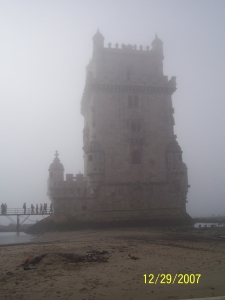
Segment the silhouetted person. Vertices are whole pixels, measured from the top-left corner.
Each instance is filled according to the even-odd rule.
[[[3,202],[1,205],[1,214],[4,214],[5,208]]]
[[[26,203],[23,204],[24,214],[26,214]]]
[[[7,214],[7,204],[5,202],[5,214]]]
[[[38,214],[38,204],[36,204],[36,214]]]
[[[35,205],[31,204],[31,214],[34,214],[34,206]]]
[[[50,207],[50,213],[54,212],[53,211],[53,204],[51,202]]]
[[[3,214],[6,214],[6,208],[4,202],[3,205]]]
[[[41,203],[40,205],[40,213],[42,213],[43,209],[43,205]]]

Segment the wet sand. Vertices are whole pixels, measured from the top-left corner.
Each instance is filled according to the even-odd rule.
[[[86,230],[67,232],[50,232],[36,238],[32,244],[0,246],[0,299],[46,299],[50,300],[57,299],[96,300],[107,299],[111,300],[120,299],[130,300],[137,299],[179,299],[209,297],[225,295],[225,239],[219,238],[220,234],[225,236],[225,229],[188,229],[171,229],[129,228],[128,229]],[[98,257],[103,257],[107,261],[76,262],[58,254],[67,253],[86,255],[93,251],[107,251],[106,255],[101,253]],[[37,256],[43,254],[47,254],[41,261],[33,266],[29,265],[26,271],[21,265],[29,255]],[[175,278],[175,274],[201,274],[199,282],[185,284],[181,275]],[[174,281],[169,284],[170,278],[157,274],[171,274]],[[144,282],[144,274],[147,274],[147,284]],[[192,281],[197,280],[197,276],[192,276]],[[148,274],[152,274],[156,277],[148,278]],[[191,278],[186,275],[186,281]],[[151,278],[152,283],[148,283]]]

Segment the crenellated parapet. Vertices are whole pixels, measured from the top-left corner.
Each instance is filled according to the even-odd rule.
[[[111,42],[108,43],[108,47],[104,47],[104,38],[102,34],[101,34],[99,30],[97,30],[96,34],[92,37],[93,43],[93,53],[95,53],[98,51],[102,51],[104,48],[104,51],[119,52],[124,52],[127,54],[130,52],[138,53],[142,54],[144,53],[147,55],[158,54],[162,56],[161,58],[163,59],[163,50],[162,46],[163,44],[161,40],[159,39],[157,35],[156,36],[152,43],[151,44],[152,48],[151,50],[149,45],[143,46],[144,45],[139,45],[139,46],[135,44],[134,45],[130,44],[125,44],[123,43],[120,45],[117,43],[113,46]]]
[[[138,46],[135,43],[134,45],[130,44],[123,44],[119,45],[117,42],[114,47],[113,47],[111,43],[108,43],[108,48],[106,47],[103,49],[107,49],[113,51],[117,51],[117,50],[121,52],[122,51],[126,51],[127,54],[127,51],[133,51],[137,53],[138,52],[142,53],[145,52],[149,55],[152,50],[149,45],[145,46],[142,45]]]
[[[66,180],[64,180],[64,174],[63,176],[64,168],[62,164],[61,164],[59,159],[58,157],[58,153],[56,150],[55,158],[49,168],[48,188],[47,193],[50,199],[63,198],[69,199],[70,198],[83,198],[87,196],[87,183],[86,179],[83,174],[78,174],[75,176],[72,174],[66,174]]]
[[[93,39],[93,56],[86,69],[86,81],[81,103],[81,113],[84,115],[87,106],[93,94],[98,92],[109,93],[113,92],[120,93],[129,93],[156,94],[160,93],[165,95],[166,94],[171,96],[176,90],[176,76],[168,80],[168,77],[163,75],[163,42],[156,36],[150,46],[123,44],[119,45],[117,42],[114,46],[109,42],[107,47],[104,46],[104,37],[98,30]]]
[[[56,183],[55,182],[53,186],[49,187],[48,195],[54,198],[67,198],[65,199],[72,198],[85,198],[87,195],[87,184],[86,180],[83,176],[83,174],[77,174],[76,177],[73,177],[73,174],[66,174],[66,179],[67,180]],[[81,178],[76,178],[79,176]]]

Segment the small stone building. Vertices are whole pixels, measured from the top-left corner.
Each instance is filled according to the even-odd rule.
[[[48,195],[54,206],[54,215],[57,220],[70,220],[80,223],[134,223],[164,221],[186,222],[189,218],[186,212],[186,200],[188,189],[187,168],[182,159],[182,152],[174,134],[174,111],[171,98],[176,89],[176,77],[169,78],[163,74],[163,42],[156,36],[151,45],[146,47],[133,45],[115,44],[114,48],[110,43],[104,48],[104,38],[98,30],[93,39],[93,51],[92,58],[86,69],[86,82],[81,102],[81,112],[84,117],[83,142],[84,160],[84,175],[78,173],[75,177],[71,174],[67,174],[64,181],[64,169],[56,153],[55,158],[49,169],[48,190]]]

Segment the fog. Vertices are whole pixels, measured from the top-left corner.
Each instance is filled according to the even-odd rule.
[[[32,204],[50,202],[46,195],[48,168],[54,157],[55,150],[59,150],[59,157],[65,168],[65,173],[74,173],[83,172],[82,136],[83,118],[80,113],[80,103],[85,81],[85,68],[92,55],[92,38],[98,27],[105,38],[105,47],[108,43],[150,45],[156,33],[163,42],[164,50],[164,75],[177,76],[177,90],[173,96],[173,105],[175,109],[175,133],[183,151],[183,159],[187,165],[190,187],[188,195],[187,211],[192,216],[225,215],[225,160],[224,156],[225,142],[225,82],[225,1],[168,0],[164,1],[137,0],[131,1],[115,0],[111,1],[29,0],[1,0],[0,5],[0,134],[1,141],[0,154],[0,202],[6,202],[9,207],[21,207],[24,201],[28,207]]]

